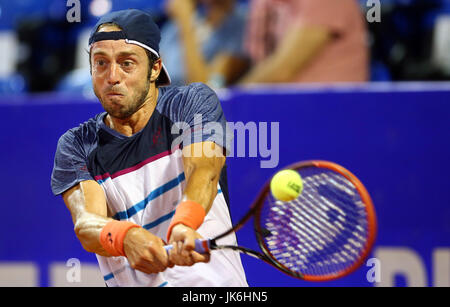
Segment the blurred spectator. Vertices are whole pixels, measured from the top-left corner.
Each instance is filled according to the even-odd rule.
[[[18,71],[25,76],[30,86],[29,90],[33,92],[40,91],[50,91],[62,76],[73,68],[75,51],[75,40],[68,35],[73,25],[64,21],[57,21],[42,19],[28,19],[22,21],[18,28],[18,37],[22,48],[28,51],[18,62]]]
[[[81,24],[77,22],[69,22],[66,15],[68,8],[65,1],[54,0],[49,2],[44,14],[38,15],[25,16],[20,19],[16,28],[17,36],[20,46],[20,56],[17,63],[17,71],[24,76],[29,86],[29,91],[33,92],[54,90],[57,83],[63,76],[74,68],[76,42]],[[87,5],[81,5],[80,7],[83,11],[82,16],[86,16]],[[83,4],[87,2],[83,0]]]
[[[204,82],[216,88],[231,84],[247,70],[249,64],[242,45],[246,19],[246,6],[237,4],[235,0],[168,0],[167,5],[167,12],[171,19],[162,28],[162,40],[160,46],[161,53],[165,64],[170,72],[173,84],[180,85],[195,82]]]
[[[433,41],[432,56],[431,60],[435,68],[436,66],[437,74],[441,73],[442,79],[450,79],[450,20],[450,15],[443,15],[436,20],[436,24],[434,32]]]
[[[442,80],[446,78],[446,69],[440,60],[444,57],[441,50],[446,49],[445,53],[450,53],[445,46],[445,39],[448,35],[442,22],[450,12],[450,1],[446,0],[392,0],[387,2],[382,1],[381,22],[369,24],[372,61],[383,64],[387,67],[393,81],[432,80]],[[433,59],[433,51],[438,59]],[[441,20],[437,24],[436,20]]]
[[[250,72],[239,83],[290,82],[355,82],[368,80],[368,64],[369,58],[366,33],[366,24],[357,0],[251,0],[249,23],[246,41],[246,46],[254,65]]]

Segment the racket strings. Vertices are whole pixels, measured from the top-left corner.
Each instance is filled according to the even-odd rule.
[[[293,231],[302,238],[296,242],[285,241],[282,248],[274,251],[274,256],[279,259],[281,258],[282,262],[291,269],[296,269],[292,267],[295,267],[303,269],[303,273],[308,267],[309,263],[314,262],[319,262],[320,267],[326,264],[331,265],[326,259],[323,263],[320,263],[320,259],[314,259],[318,257],[309,256],[309,258],[305,257],[304,255],[320,252],[329,254],[333,253],[333,249],[322,240],[319,233],[317,231],[313,233],[304,227],[298,227],[293,224],[290,230]],[[288,233],[281,233],[282,236],[292,236],[292,232]],[[338,255],[333,255],[336,257],[342,262],[346,261]],[[315,274],[325,274],[325,270],[320,270],[318,273],[316,270]]]
[[[301,212],[299,213],[306,217],[313,222],[318,225],[324,233],[331,236],[340,230],[346,230],[340,225],[334,225],[328,222],[330,216],[337,220],[342,217],[332,211],[326,214],[327,207],[318,205],[311,195],[308,190],[306,190],[303,197],[295,200],[296,204],[291,207]]]
[[[324,218],[321,219],[321,224],[323,227],[318,229],[317,233],[322,237],[322,240],[327,242],[326,248],[323,248],[318,251],[313,251],[309,258],[313,262],[317,262],[321,267],[323,264],[330,266],[332,262],[336,266],[341,264],[345,267],[348,263],[352,263],[360,254],[356,251],[363,247],[362,244],[349,237],[355,234],[359,240],[359,238],[365,239],[361,236],[358,236],[352,227],[347,227],[343,225],[346,218],[349,225],[354,225],[358,222],[355,218],[348,214],[346,215],[342,212],[337,213],[337,211],[332,210],[328,210],[327,213],[330,220],[335,222],[329,222]],[[297,206],[294,206],[294,210],[301,211],[306,220],[314,221],[314,217],[310,216],[311,212],[315,212],[316,210],[313,202],[303,202],[297,200]],[[334,271],[342,269],[342,267],[329,267]],[[323,259],[323,253],[329,255],[328,259]],[[341,206],[346,205],[337,200],[335,201]],[[329,208],[336,209],[333,203]],[[310,237],[311,241],[316,238]],[[305,194],[309,194],[307,190]]]
[[[308,239],[308,238],[312,241],[319,240],[320,245],[319,249],[329,253],[333,251],[332,247],[336,247],[339,243],[340,244],[344,243],[338,237],[336,241],[336,237],[332,231],[334,231],[324,227],[320,227],[320,225],[313,226],[311,223],[319,224],[304,211],[298,213],[303,217],[299,219],[300,223],[304,223],[309,228],[314,230],[314,236],[302,236]],[[301,211],[298,207],[294,207],[296,211]]]
[[[291,270],[299,273],[313,275],[323,275],[334,274],[343,270],[356,261],[364,248],[368,229],[366,211],[358,192],[351,183],[343,175],[327,170],[315,170],[311,172],[301,173],[304,181],[304,190],[298,198],[290,202],[283,202],[277,201],[270,196],[266,200],[264,216],[265,226],[270,233],[265,239],[267,247],[274,258]]]
[[[346,260],[350,261],[354,261],[354,256],[358,257],[358,253],[354,249],[362,247],[358,242],[352,242],[351,238],[348,242],[354,245],[353,249],[345,242],[342,239],[356,233],[347,227],[342,226],[347,221],[351,225],[357,225],[357,220],[354,219],[353,210],[348,210],[352,208],[345,208],[347,204],[353,200],[348,199],[348,196],[354,197],[355,193],[349,189],[353,188],[347,184],[347,181],[339,182],[335,180],[338,178],[332,178],[325,174],[321,174],[320,184],[324,183],[323,179],[328,180],[331,185],[336,187],[340,190],[345,192],[345,199],[344,200],[336,195],[324,197],[322,194],[319,198],[323,203],[327,204],[328,208],[327,214],[331,223],[321,222],[325,226],[331,226],[336,225],[336,228],[340,231],[340,235],[336,236],[328,230],[328,236],[333,239],[329,243],[327,250],[327,253],[336,257],[330,260],[334,262],[344,263]],[[310,207],[303,206],[301,201],[298,202],[302,208],[296,207],[302,210],[305,214],[315,209],[314,203],[310,202],[306,203]],[[336,250],[342,246],[347,247],[348,251],[354,252],[350,254],[343,250],[341,253],[330,253],[330,250]],[[323,190],[320,192],[329,194],[336,190],[331,189]],[[320,190],[320,186],[316,182],[315,186]],[[309,189],[304,195],[308,196]],[[331,202],[327,199],[333,199],[334,203]],[[336,232],[336,229],[330,230]],[[316,176],[310,178],[314,179]]]
[[[304,270],[306,269],[308,264],[311,260],[318,261],[315,259],[308,259],[305,255],[313,253],[319,250],[325,253],[331,253],[332,251],[324,240],[324,237],[320,237],[320,233],[316,231],[312,231],[307,228],[311,225],[301,218],[301,224],[297,225],[293,223],[288,226],[291,226],[278,234],[284,237],[292,236],[293,232],[300,239],[287,241],[282,243],[283,247],[280,249],[276,249],[272,251],[274,257],[280,260],[284,264],[291,269],[295,266],[298,266]],[[286,220],[280,219],[280,223],[286,223]]]
[[[342,213],[338,214],[333,210],[327,210],[329,209],[321,205],[322,209],[317,209],[316,202],[306,199],[306,197],[302,197],[300,200],[296,200],[298,206],[293,206],[296,210],[300,210],[302,214],[308,216],[310,220],[314,220],[318,218],[317,214],[320,214],[320,219],[319,217],[324,234],[335,237],[337,233],[341,231],[350,235],[350,230],[344,227],[341,223],[345,223],[345,219],[349,223],[356,226],[360,231],[365,231],[359,224],[361,221],[360,219],[361,215],[357,216],[351,210],[347,210],[348,214]],[[365,240],[365,238],[357,233],[353,233],[357,238],[361,240]],[[328,222],[329,217],[330,218],[336,221],[334,225]],[[313,199],[308,190],[304,192],[306,196],[310,196],[309,198]],[[343,208],[346,203],[340,203]],[[336,208],[333,204],[330,208]],[[361,220],[365,225],[365,220]],[[354,241],[350,241],[351,244]]]

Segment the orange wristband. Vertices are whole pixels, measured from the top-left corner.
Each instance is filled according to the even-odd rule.
[[[126,235],[129,229],[140,226],[131,222],[125,221],[118,221],[114,220],[107,223],[103,228],[100,234],[100,243],[105,250],[112,256],[126,256],[124,250],[123,242]]]
[[[180,203],[177,208],[168,229],[167,237],[167,241],[171,240],[170,239],[171,233],[173,227],[178,224],[182,224],[196,230],[201,226],[206,215],[206,212],[203,206],[193,201],[188,200]]]

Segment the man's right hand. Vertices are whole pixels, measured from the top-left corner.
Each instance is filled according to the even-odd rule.
[[[168,255],[164,247],[164,243],[162,239],[152,234],[143,228],[132,228],[127,233],[124,240],[124,248],[125,254],[132,268],[148,274],[158,273],[164,271],[166,268],[175,266],[169,261]]]

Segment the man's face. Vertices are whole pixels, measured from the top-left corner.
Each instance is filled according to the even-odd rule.
[[[135,113],[143,104],[148,98],[150,85],[149,72],[149,59],[144,49],[136,45],[128,44],[123,40],[107,40],[94,43],[91,50],[92,79],[94,91],[106,112],[112,116],[120,119],[124,119]]]

